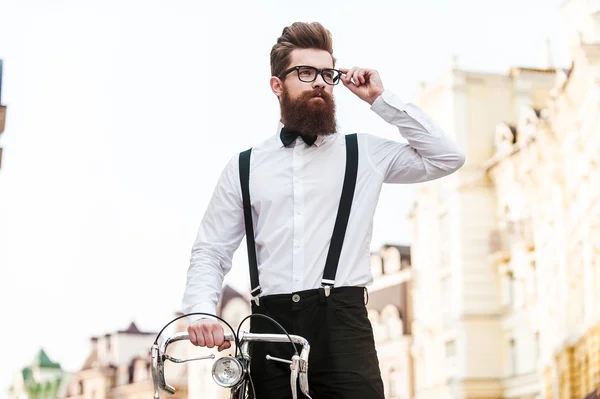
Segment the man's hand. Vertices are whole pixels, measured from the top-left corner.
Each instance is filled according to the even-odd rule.
[[[354,67],[351,69],[340,68],[340,70],[343,74],[341,80],[346,87],[361,99],[371,104],[383,93],[384,89],[383,84],[377,71],[372,69]]]
[[[188,326],[188,332],[191,343],[197,346],[211,348],[218,347],[218,351],[222,351],[231,347],[231,343],[224,339],[224,329],[220,323],[212,319],[201,319]]]

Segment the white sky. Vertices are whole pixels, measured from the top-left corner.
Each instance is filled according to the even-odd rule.
[[[3,359],[0,363],[0,389],[9,385],[12,373],[28,363],[41,346],[67,370],[77,371],[87,354],[89,337],[125,328],[133,319],[143,330],[157,330],[179,309],[191,247],[200,221],[221,170],[229,158],[274,133],[279,111],[277,102],[269,87],[269,51],[284,26],[296,21],[320,21],[333,33],[335,54],[341,67],[361,66],[379,69],[385,86],[408,101],[414,100],[419,81],[433,81],[447,69],[452,54],[457,54],[462,68],[503,72],[510,66],[540,66],[545,38],[550,36],[557,65],[567,67],[570,61],[562,39],[558,17],[560,0],[529,0],[275,1],[166,1],[0,0],[0,58],[5,62],[2,101],[8,108],[6,129],[0,141],[5,153],[0,174],[0,333]],[[406,217],[413,199],[411,186],[386,186],[375,218],[374,250],[384,243],[409,243],[409,232]],[[400,138],[395,129],[378,118],[369,107],[340,85],[336,90],[339,126],[343,132],[369,132],[391,138]],[[247,289],[246,251],[238,251],[230,278],[238,289]]]

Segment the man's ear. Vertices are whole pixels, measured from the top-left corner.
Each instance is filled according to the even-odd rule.
[[[281,96],[283,92],[283,82],[277,77],[274,76],[270,78],[270,85],[273,92],[277,97]]]

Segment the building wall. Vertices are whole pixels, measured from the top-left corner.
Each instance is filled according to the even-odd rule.
[[[566,2],[562,11],[567,22],[576,23],[585,40],[573,40],[573,65],[571,71],[516,68],[501,76],[453,70],[438,83],[424,90],[420,103],[445,129],[447,125],[467,154],[466,166],[449,178],[420,185],[411,219],[413,223],[412,253],[415,289],[415,315],[412,350],[415,360],[416,398],[440,397],[581,398],[600,386],[600,249],[600,113],[600,19],[591,13],[600,10],[600,3],[572,0]],[[438,108],[448,103],[449,96],[453,115]]]
[[[414,380],[413,357],[411,352],[412,340],[413,297],[412,274],[410,248],[401,246],[385,245],[377,252],[371,253],[371,264],[375,282],[368,289],[368,299],[367,306],[369,318],[373,329],[375,342],[386,398],[401,398],[408,399],[414,397]]]

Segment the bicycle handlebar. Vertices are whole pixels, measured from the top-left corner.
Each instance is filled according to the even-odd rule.
[[[238,337],[238,341],[242,348],[246,347],[250,342],[263,342],[282,343],[291,341],[295,344],[302,345],[302,350],[299,356],[294,354],[291,361],[271,357],[267,355],[268,360],[282,361],[290,364],[291,373],[290,377],[290,381],[293,397],[296,398],[296,381],[299,376],[299,383],[301,391],[309,398],[308,371],[308,359],[310,351],[310,347],[309,343],[305,338],[296,335],[255,333],[240,331]],[[166,354],[168,346],[179,341],[189,341],[189,334],[181,332],[166,338],[160,345],[154,344],[151,349],[152,357],[152,375],[155,393],[154,398],[159,399],[159,388],[171,394],[175,394],[175,389],[165,381],[164,370],[164,361],[169,360],[176,363],[180,363],[193,360],[214,359],[215,355],[192,359],[176,359]],[[230,332],[224,333],[226,340],[235,342],[235,338],[234,334]]]

